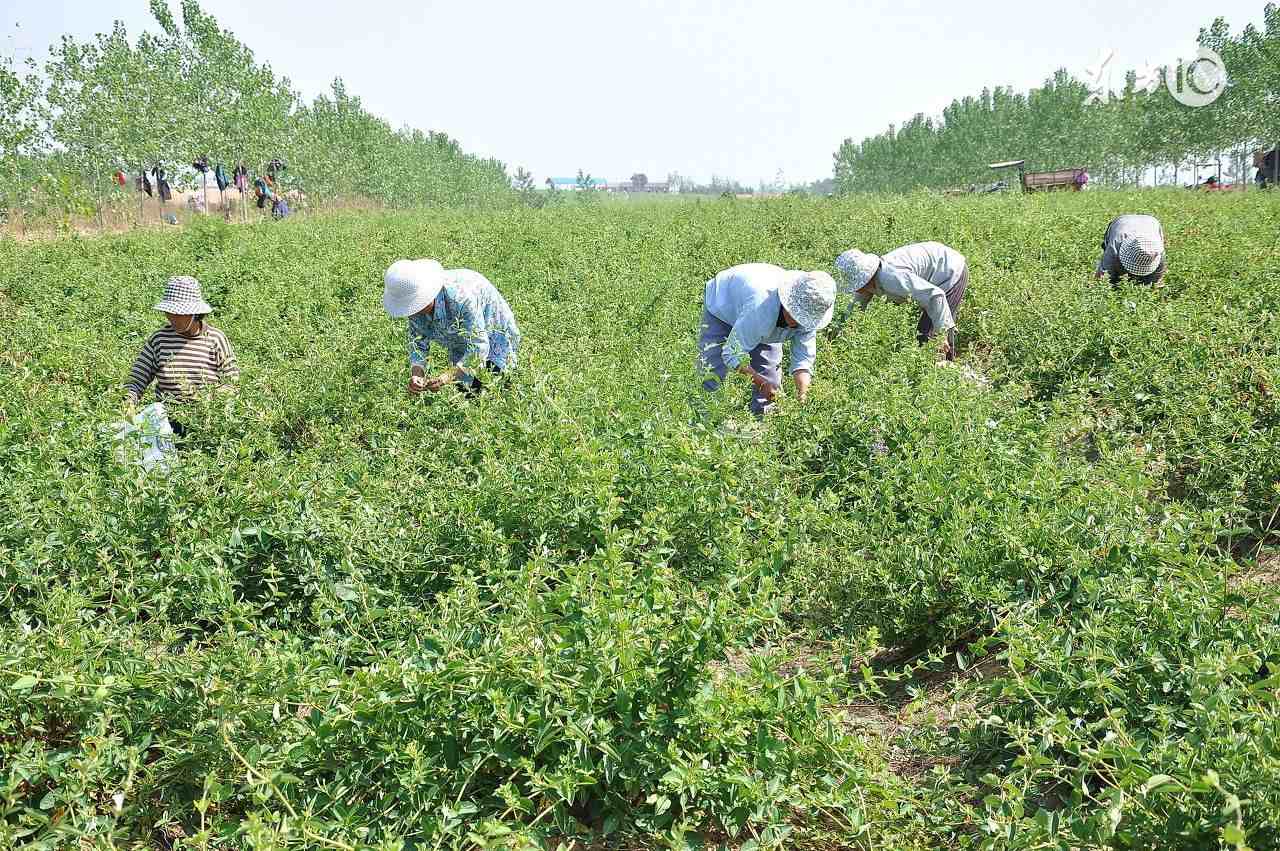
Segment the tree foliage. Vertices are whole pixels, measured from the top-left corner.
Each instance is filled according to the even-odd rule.
[[[1096,98],[1087,84],[1060,69],[1042,86],[1023,93],[1000,87],[953,101],[937,119],[919,113],[902,125],[857,143],[847,137],[834,155],[834,175],[841,192],[902,191],[923,187],[940,188],[990,179],[989,163],[1024,158],[1030,171],[1086,166],[1094,177],[1113,184],[1135,183],[1148,168],[1188,166],[1206,158],[1226,157],[1240,175],[1247,170],[1246,156],[1252,148],[1280,140],[1280,7],[1267,5],[1263,29],[1248,25],[1236,36],[1221,17],[1199,33],[1199,43],[1219,53],[1231,80],[1223,94],[1210,105],[1193,109],[1175,101],[1164,86],[1142,85],[1137,73],[1129,72],[1123,91]]]
[[[33,62],[24,67],[17,66],[11,58],[0,56],[0,210],[7,209],[20,201],[19,188],[30,180],[30,175],[26,173],[30,155],[39,138],[40,124],[38,111],[42,89]]]
[[[132,174],[160,163],[175,175],[200,155],[231,168],[242,161],[254,173],[277,156],[289,164],[288,179],[314,197],[358,195],[390,205],[491,203],[512,196],[502,163],[468,155],[445,133],[395,128],[371,113],[336,78],[330,92],[305,104],[289,83],[192,0],[183,0],[179,20],[163,0],[150,0],[158,30],[131,39],[122,23],[84,43],[66,35],[49,50],[41,86],[34,74],[20,74],[11,63],[0,65],[0,183],[10,206],[30,182],[33,169],[47,178],[70,177],[74,190],[96,204],[103,200],[116,167]]]

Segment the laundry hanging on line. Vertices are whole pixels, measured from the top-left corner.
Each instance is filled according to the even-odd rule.
[[[214,170],[215,181],[220,191],[221,192],[225,192],[229,184],[227,176],[222,164],[218,163]]]
[[[274,198],[274,194],[271,187],[269,177],[261,176],[255,179],[254,184],[257,207],[264,210],[266,203]]]
[[[167,171],[158,164],[153,167],[151,174],[156,178],[156,185],[161,201],[167,201],[172,200],[172,193],[171,188],[166,178]]]

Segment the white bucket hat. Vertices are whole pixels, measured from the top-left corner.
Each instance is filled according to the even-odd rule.
[[[182,275],[170,277],[166,282],[163,299],[153,306],[155,310],[173,314],[190,316],[212,313],[213,309],[203,298],[199,281],[195,277]]]
[[[865,286],[877,271],[881,263],[881,259],[878,255],[865,253],[854,248],[844,252],[837,257],[835,264],[845,279],[846,283],[845,292],[855,292]]]
[[[797,272],[792,279],[779,288],[779,295],[782,305],[801,327],[807,330],[819,330],[827,325],[832,319],[836,295],[836,286],[832,277],[824,271]]]
[[[1121,264],[1128,273],[1136,277],[1144,277],[1156,271],[1160,264],[1163,251],[1158,241],[1148,236],[1137,236],[1126,239],[1121,245],[1119,251],[1119,256]]]
[[[390,316],[397,318],[407,317],[420,311],[436,298],[444,284],[444,270],[439,262],[429,259],[410,260],[402,259],[393,263],[384,273],[384,284],[383,305]]]

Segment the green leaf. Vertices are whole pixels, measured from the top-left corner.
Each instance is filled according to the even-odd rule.
[[[1176,782],[1174,778],[1166,774],[1157,774],[1150,777],[1143,785],[1140,790],[1140,793],[1145,795],[1162,786],[1172,784]]]
[[[30,691],[38,682],[38,678],[33,675],[24,675],[14,682],[10,688],[14,691],[21,692]]]

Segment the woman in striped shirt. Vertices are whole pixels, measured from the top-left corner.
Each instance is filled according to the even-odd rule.
[[[188,403],[210,387],[224,387],[239,378],[239,371],[233,351],[224,333],[208,324],[204,319],[213,309],[202,297],[199,281],[189,276],[174,276],[166,282],[164,297],[154,308],[166,314],[169,324],[150,335],[131,368],[127,386],[127,404],[136,405],[152,382],[156,383],[156,396],[159,401],[169,403]],[[185,430],[170,418],[176,434]]]

